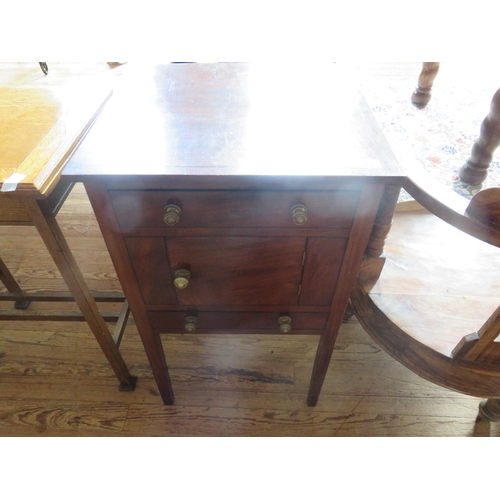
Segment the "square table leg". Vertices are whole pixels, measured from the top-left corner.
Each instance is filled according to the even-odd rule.
[[[67,286],[112,368],[120,383],[119,389],[123,391],[134,391],[137,378],[131,375],[107,326],[99,311],[96,303],[70,250],[65,238],[46,199],[25,199],[25,205],[45,245],[58,268]]]

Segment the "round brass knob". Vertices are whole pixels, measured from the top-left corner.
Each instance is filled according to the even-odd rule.
[[[292,218],[293,222],[297,225],[302,225],[306,223],[308,219],[307,212],[307,208],[303,205],[300,204],[293,206],[290,211]]]
[[[290,333],[292,329],[291,325],[292,321],[290,317],[286,316],[281,316],[278,320],[279,326],[280,324],[279,329],[281,333]]]
[[[197,318],[193,316],[189,316],[185,318],[185,323],[184,330],[189,333],[190,332],[194,332],[196,329]]]
[[[166,224],[170,226],[176,225],[180,220],[180,216],[182,212],[182,211],[179,206],[172,204],[170,204],[164,207],[164,215],[163,219],[165,223]]]
[[[174,282],[175,287],[179,289],[184,289],[188,286],[191,275],[189,271],[185,269],[179,269],[181,270],[177,270],[174,274],[175,277]]]

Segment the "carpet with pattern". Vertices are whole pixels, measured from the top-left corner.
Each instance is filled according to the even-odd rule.
[[[357,65],[358,84],[401,164],[416,166],[424,169],[438,181],[469,199],[479,190],[500,185],[500,147],[495,153],[485,182],[481,185],[468,185],[461,182],[457,173],[469,157],[472,146],[479,134],[481,123],[488,113],[493,95],[500,84],[500,75],[481,67],[475,68],[475,75],[471,73],[470,64],[443,63],[434,84],[431,101],[425,109],[418,109],[411,104],[410,97],[416,85],[422,63],[374,63],[366,65]]]

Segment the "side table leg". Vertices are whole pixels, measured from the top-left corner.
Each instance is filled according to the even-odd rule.
[[[431,92],[434,81],[438,73],[440,64],[439,62],[424,62],[421,73],[420,73],[417,86],[411,97],[412,104],[419,108],[424,108],[429,102],[431,98]]]
[[[500,144],[500,90],[499,88],[493,96],[489,113],[483,121],[480,128],[480,134],[473,145],[470,157],[462,167],[459,174],[461,182],[471,184],[478,184],[483,182],[487,176],[487,170],[491,162],[494,153]]]
[[[58,268],[69,289],[112,368],[120,383],[120,390],[133,392],[137,378],[131,375],[114,341],[107,325],[102,317],[79,268],[73,256],[58,224],[46,200],[26,200],[26,206],[35,225],[51,256]]]
[[[22,290],[19,286],[17,282],[1,258],[0,261],[0,279],[9,292],[22,293]],[[15,309],[23,310],[28,308],[30,301],[15,301]]]

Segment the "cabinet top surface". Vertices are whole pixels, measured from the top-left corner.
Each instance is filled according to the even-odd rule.
[[[47,194],[58,179],[67,157],[76,147],[80,138],[91,125],[110,93],[109,91],[99,90],[80,92],[63,88],[33,87],[0,87],[0,192],[15,191],[19,194]]]
[[[255,63],[195,63],[141,66],[140,71],[131,72],[117,84],[112,97],[94,126],[62,174],[76,181],[103,176],[288,176],[301,178],[305,176],[335,177],[346,176],[402,178],[403,173],[391,149],[365,101],[347,74],[335,64],[274,65]]]

